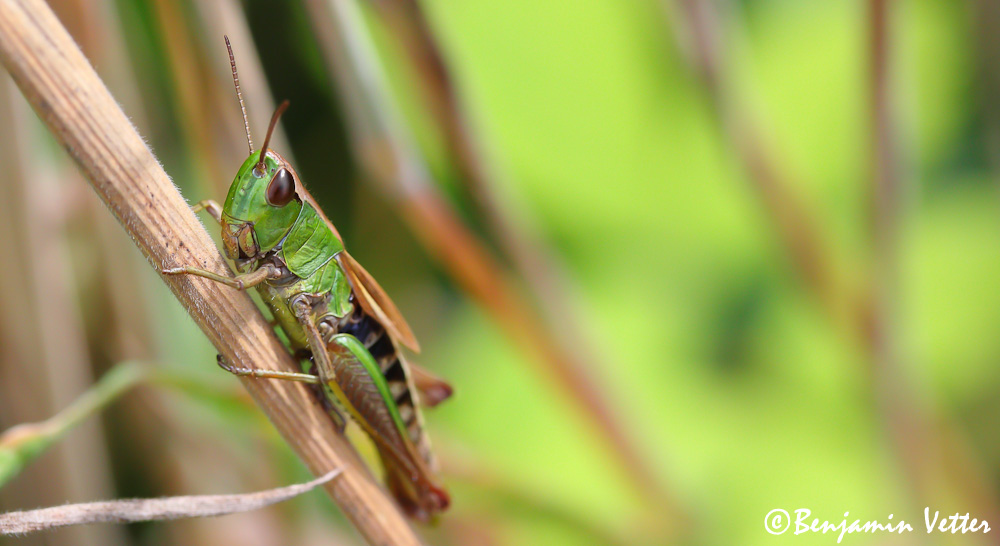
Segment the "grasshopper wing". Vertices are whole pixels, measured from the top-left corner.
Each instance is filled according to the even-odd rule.
[[[327,344],[331,373],[326,376],[337,378],[328,385],[345,405],[356,421],[375,443],[385,468],[387,485],[407,512],[417,518],[425,520],[446,508],[450,502],[448,494],[438,483],[434,473],[414,442],[410,426],[415,419],[420,420],[412,405],[404,408],[397,406],[389,386],[374,358],[355,337],[341,333]]]
[[[366,312],[375,317],[396,341],[416,352],[420,351],[419,345],[411,329],[396,306],[373,277],[345,250],[337,254],[336,258],[346,273],[362,307]]]

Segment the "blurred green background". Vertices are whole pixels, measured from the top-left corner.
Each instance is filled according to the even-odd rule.
[[[923,507],[1000,522],[998,503],[1000,311],[1000,202],[996,175],[1000,136],[1000,7],[988,0],[586,0],[361,0],[253,1],[62,0],[50,2],[189,202],[222,197],[247,151],[222,34],[231,37],[258,146],[275,101],[292,100],[273,147],[292,159],[356,257],[380,280],[408,318],[425,350],[413,359],[452,382],[456,396],[424,414],[454,503],[435,525],[419,530],[433,544],[833,544],[837,535],[768,535],[760,523],[771,509],[809,508],[821,521],[906,519],[914,534],[850,534],[844,544],[985,543],[990,535],[924,535]],[[139,361],[164,370],[170,381],[139,387],[73,432],[0,491],[3,510],[104,498],[248,491],[306,479],[306,471],[234,380],[214,366],[215,351],[134,248],[5,76],[0,91],[1,224],[10,248],[0,295],[0,429],[54,415],[118,362]],[[317,492],[263,511],[213,520],[83,528],[9,541],[18,544],[360,544],[360,538],[326,496]]]

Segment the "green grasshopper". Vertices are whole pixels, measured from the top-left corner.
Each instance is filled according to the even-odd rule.
[[[235,263],[239,275],[230,277],[191,267],[168,269],[162,273],[197,275],[241,290],[256,288],[303,364],[303,373],[237,368],[220,361],[223,367],[236,375],[306,382],[320,386],[322,399],[342,432],[346,422],[336,408],[344,409],[373,440],[385,468],[386,484],[405,510],[413,516],[424,520],[447,508],[450,498],[435,476],[433,459],[418,406],[418,388],[432,406],[452,394],[450,386],[426,372],[407,364],[400,353],[399,344],[419,352],[419,345],[402,315],[373,277],[345,250],[342,238],[301,182],[291,165],[268,145],[276,123],[288,104],[287,100],[274,111],[262,149],[254,151],[231,44],[226,38],[237,95],[244,119],[250,154],[236,175],[223,206],[211,200],[198,203],[193,209],[207,211],[221,226],[225,255]]]

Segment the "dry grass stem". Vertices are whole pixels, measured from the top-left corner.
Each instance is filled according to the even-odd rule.
[[[156,270],[183,265],[198,266],[224,274],[229,270],[211,239],[73,41],[45,3],[40,0],[0,0],[0,59],[43,122],[81,168],[93,187]],[[242,383],[265,413],[316,476],[342,467],[343,475],[325,488],[364,537],[372,544],[419,544],[419,540],[394,504],[368,473],[348,442],[334,431],[328,418],[305,387],[294,383],[248,380]],[[245,367],[294,370],[295,363],[247,295],[199,278],[175,277],[163,279],[218,351],[229,361]]]
[[[330,481],[341,473],[338,469],[305,483],[246,494],[182,496],[148,499],[129,499],[75,504],[25,511],[11,512],[0,515],[0,535],[19,535],[73,525],[100,523],[127,523],[201,517],[212,517],[256,510],[296,497]]]

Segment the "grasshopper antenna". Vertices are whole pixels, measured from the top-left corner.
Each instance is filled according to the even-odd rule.
[[[289,101],[285,99],[277,108],[272,116],[260,155],[259,161],[256,167],[260,172],[264,172],[264,162],[267,149],[272,133],[276,125],[278,120],[282,114],[289,106]]]
[[[252,154],[254,150],[250,132],[249,124],[246,110],[240,87],[239,78],[232,48],[228,36],[224,34],[224,37],[229,55],[233,78],[239,102],[243,117],[246,135],[250,154]]]

